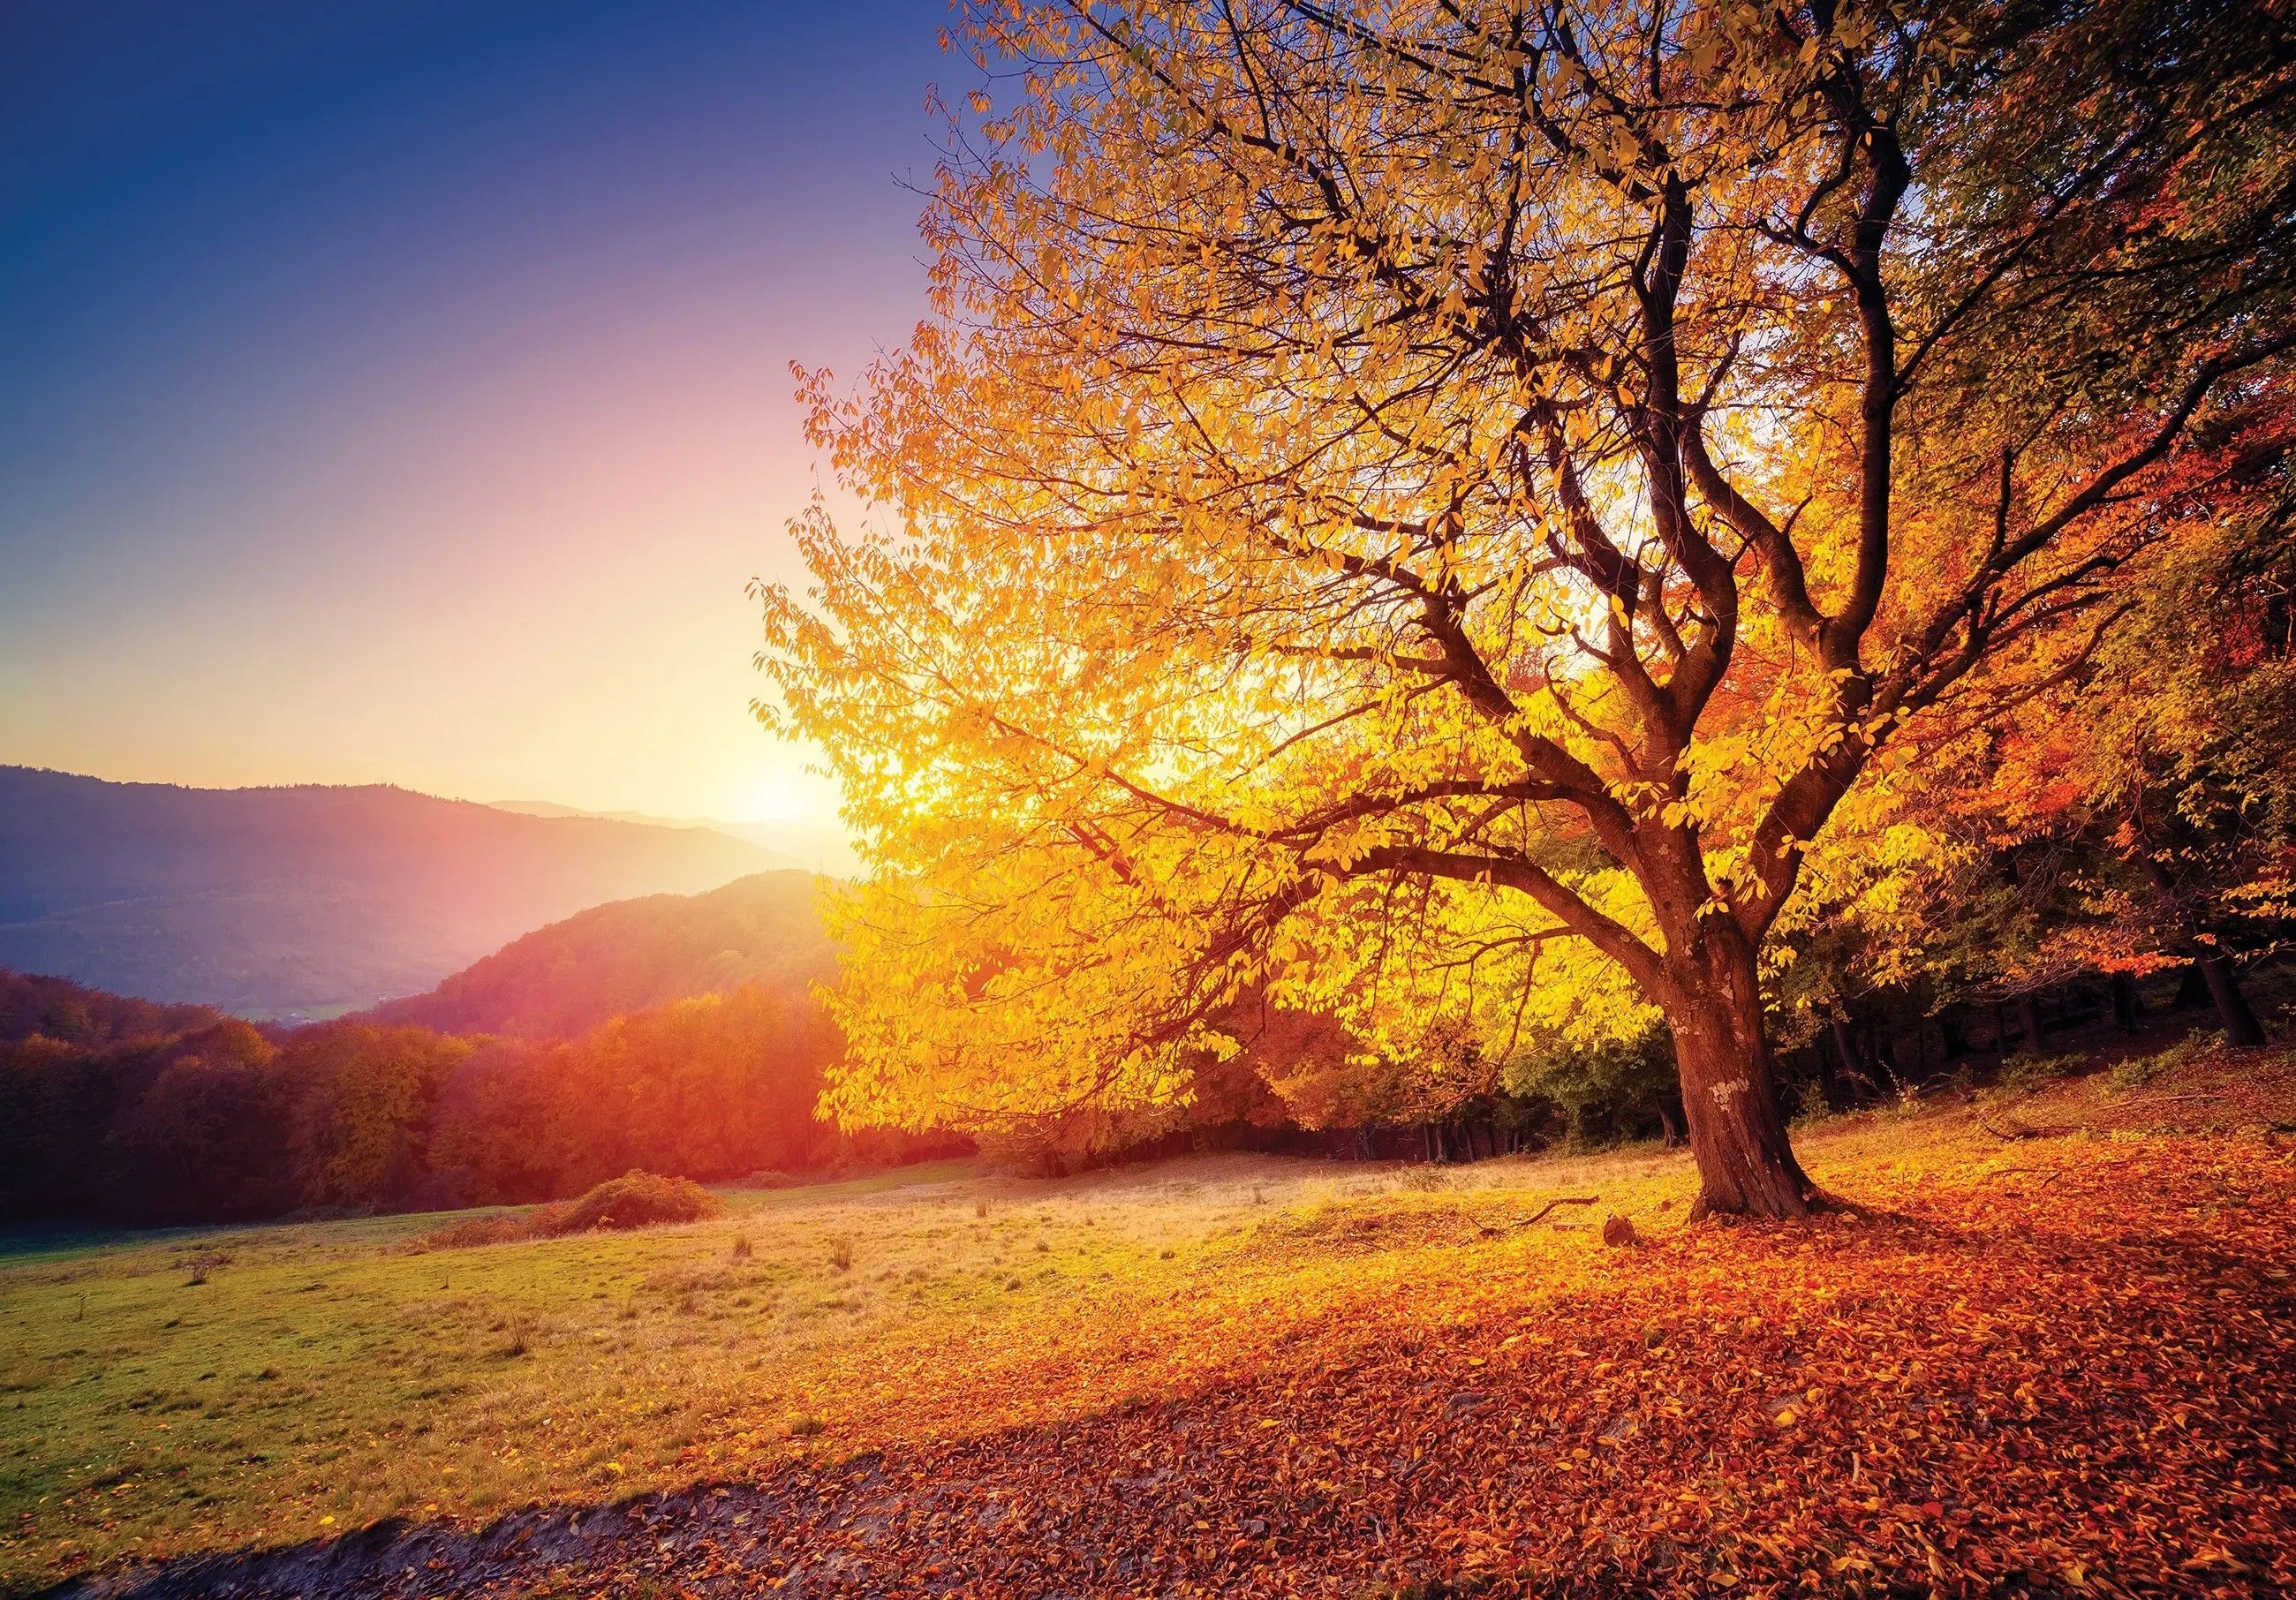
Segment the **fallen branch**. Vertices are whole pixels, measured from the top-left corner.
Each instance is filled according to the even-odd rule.
[[[1557,1201],[1549,1201],[1527,1217],[1521,1217],[1513,1221],[1480,1221],[1474,1227],[1474,1236],[1486,1240],[1496,1240],[1508,1233],[1519,1233],[1542,1218],[1558,1205],[1592,1205],[1602,1197],[1599,1194],[1567,1194]]]
[[[2065,1136],[2079,1130],[2071,1126],[2058,1127],[2031,1128],[2017,1125],[2006,1129],[1997,1128],[1981,1119],[1977,1119],[1977,1125],[1987,1133],[2005,1142],[2017,1142],[2033,1139]]]
[[[1559,1205],[1592,1205],[1602,1197],[1599,1194],[1569,1194],[1559,1201],[1549,1201],[1521,1221],[1507,1225],[1513,1228],[1528,1228],[1536,1221],[1546,1221],[1546,1215]]]

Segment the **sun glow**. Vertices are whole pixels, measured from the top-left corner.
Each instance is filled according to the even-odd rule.
[[[805,770],[774,769],[757,772],[742,781],[737,792],[737,821],[764,823],[834,823],[837,814],[837,792],[829,781]]]

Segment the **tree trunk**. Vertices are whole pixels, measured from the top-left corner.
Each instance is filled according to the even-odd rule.
[[[2038,1055],[2045,1049],[2046,1035],[2038,996],[2028,994],[2019,997],[2017,1004],[2017,1018],[2022,1033],[2021,1048],[2024,1052]]]
[[[2227,1043],[2235,1046],[2261,1046],[2267,1041],[2261,1025],[2246,1000],[2231,960],[2221,954],[2201,956],[2195,962],[2223,1023]]]
[[[2122,1032],[2136,1031],[2143,1008],[2140,996],[2133,979],[2126,972],[2115,972],[2110,978],[2112,1009],[2116,1026]]]
[[[1772,1218],[1801,1218],[1809,1212],[1814,1189],[1794,1157],[1779,1109],[1753,955],[1742,939],[1718,933],[1709,941],[1693,988],[1675,988],[1662,1004],[1673,1034],[1688,1136],[1702,1180],[1702,1194],[1693,1216],[1723,1213]]]
[[[1971,1045],[1960,1016],[1956,1011],[1948,1010],[1939,1018],[1943,1049],[1948,1061],[1958,1061],[1971,1053]]]
[[[1810,1054],[1816,1065],[1818,1086],[1829,1110],[1837,1109],[1843,1104],[1848,1089],[1842,1075],[1838,1073],[1822,1039],[1814,1037],[1809,1046]]]
[[[1845,1016],[1836,1015],[1830,1020],[1830,1033],[1842,1069],[1846,1073],[1864,1075],[1856,1042],[1853,1027]]]
[[[2194,954],[2194,962],[2225,1027],[2227,1042],[2236,1046],[2260,1046],[2266,1042],[2262,1028],[2242,992],[2233,964],[2207,936],[2190,900],[2179,890],[2171,874],[2149,848],[2139,848],[2136,854],[2138,866]]]

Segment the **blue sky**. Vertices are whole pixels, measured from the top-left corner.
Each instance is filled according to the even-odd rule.
[[[780,529],[816,481],[789,396],[791,359],[851,373],[922,313],[922,271],[914,224],[935,157],[928,85],[969,86],[972,69],[938,52],[940,4],[19,4],[0,13],[0,759],[192,784],[393,781],[436,792],[684,814],[820,813],[825,798],[746,717],[756,633],[745,579],[793,576]]]

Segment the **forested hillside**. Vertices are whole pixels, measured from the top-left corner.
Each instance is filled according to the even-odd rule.
[[[97,1047],[152,1041],[210,1026],[224,1019],[210,1008],[194,1005],[164,1005],[100,991],[65,979],[18,973],[0,966],[0,1043],[9,1043],[40,1035],[70,1046]]]
[[[834,955],[816,907],[816,879],[808,873],[791,870],[761,874],[693,896],[660,895],[599,906],[522,936],[424,994],[395,1000],[375,1009],[376,1020],[461,1033],[492,1033],[534,1038],[569,1038],[618,1015],[687,997],[727,993],[750,983],[770,993],[801,998],[814,983],[834,976]]]
[[[758,847],[702,830],[657,828],[597,819],[532,817],[382,786],[207,790],[102,780],[23,767],[0,767],[0,964],[65,976],[111,991],[166,1001],[194,1001],[255,1015],[356,1005],[423,989],[521,933],[605,900],[712,889],[766,865]]]
[[[606,904],[521,937],[430,992],[337,1022],[263,1029],[197,1005],[158,1005],[55,978],[0,971],[0,1218],[100,1218],[145,1223],[239,1220],[305,1210],[401,1210],[555,1198],[638,1167],[710,1182],[963,1146],[963,1139],[843,1135],[815,1116],[816,1102],[842,1043],[809,990],[834,970],[809,873],[757,874],[700,896],[659,895]]]
[[[532,1042],[348,1020],[270,1031],[194,1007],[156,1009],[47,979],[0,975],[0,1219],[99,1218],[148,1224],[245,1220],[309,1210],[342,1213],[539,1200],[573,1194],[636,1167],[716,1182],[756,1173],[888,1161],[953,1143],[842,1136],[814,1115],[824,1072],[840,1044],[816,1005],[751,984],[616,1016],[569,1039]]]

